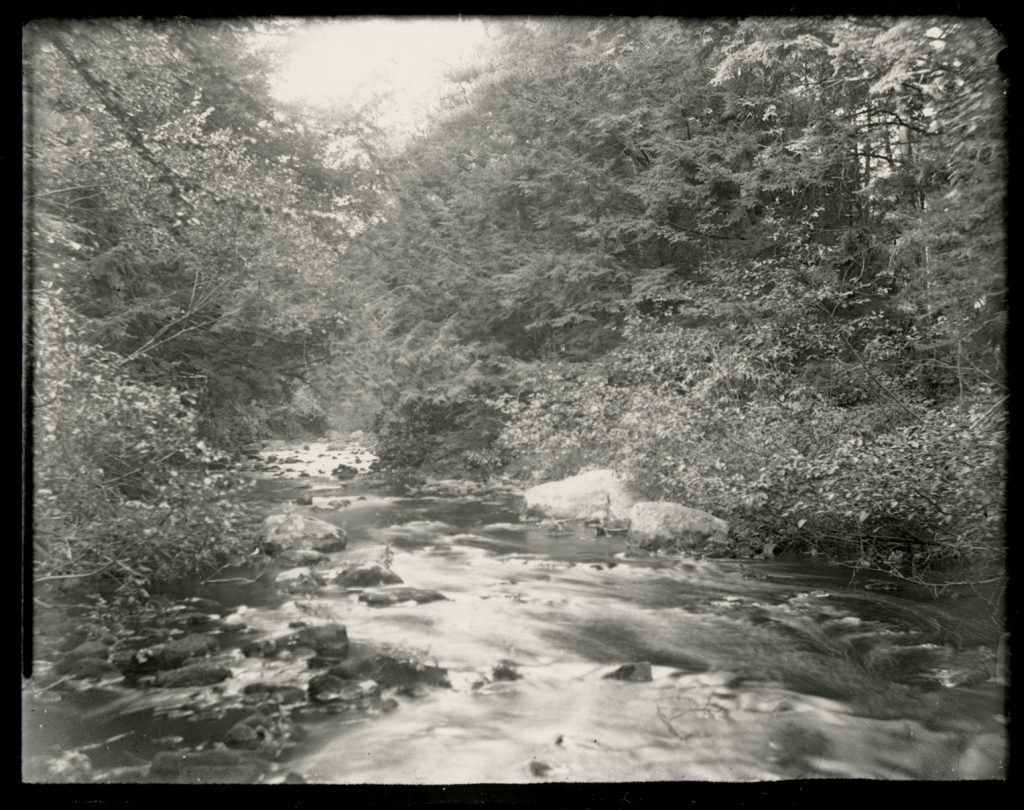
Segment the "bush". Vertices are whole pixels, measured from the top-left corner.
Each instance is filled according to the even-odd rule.
[[[634,319],[626,331],[626,343],[597,366],[552,365],[537,375],[528,391],[496,401],[510,422],[498,441],[515,463],[551,479],[578,472],[583,466],[613,466],[647,498],[672,500],[710,511],[731,521],[734,536],[759,550],[766,543],[826,554],[838,561],[910,576],[949,562],[999,562],[1002,558],[1005,430],[1002,401],[984,390],[941,407],[915,396],[912,374],[905,383],[879,370],[858,377],[872,386],[869,401],[835,401],[835,371],[853,372],[839,359],[819,379],[771,364],[771,347],[747,348],[731,334],[702,329],[684,329],[662,320]]]
[[[122,368],[120,358],[86,343],[78,317],[62,304],[58,290],[48,286],[35,297],[34,480],[34,563],[37,577],[102,575],[139,587],[154,581],[184,577],[226,563],[233,554],[251,548],[242,531],[247,519],[238,497],[246,481],[221,468],[217,454],[199,437],[196,413],[189,394],[132,379]]]
[[[440,401],[424,397],[412,397],[406,399],[392,409],[381,411],[372,427],[378,439],[374,450],[383,469],[395,471],[416,471],[439,474],[450,477],[487,477],[504,465],[504,457],[493,447],[503,425],[497,411],[485,403],[475,400]]]

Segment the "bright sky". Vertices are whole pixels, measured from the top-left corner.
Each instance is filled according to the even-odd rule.
[[[457,17],[330,19],[310,21],[297,35],[289,63],[273,86],[274,95],[283,100],[329,105],[332,101],[355,97],[364,100],[375,92],[392,91],[394,95],[382,123],[403,126],[415,125],[438,100],[444,72],[468,64],[485,41],[484,25],[478,20],[461,20]]]

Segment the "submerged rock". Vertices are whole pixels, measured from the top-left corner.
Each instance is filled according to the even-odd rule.
[[[328,624],[302,628],[295,633],[285,637],[279,641],[279,647],[284,648],[306,647],[311,648],[319,655],[330,658],[343,658],[347,655],[349,648],[349,642],[346,629],[342,624]]]
[[[349,588],[359,588],[383,585],[401,584],[403,580],[392,571],[378,564],[370,562],[346,568],[337,575],[334,583]]]
[[[447,597],[435,590],[413,588],[409,587],[389,587],[361,593],[359,597],[360,601],[372,607],[389,606],[411,601],[420,604],[438,601],[446,601]]]
[[[634,504],[629,511],[630,528],[627,537],[642,549],[651,550],[666,548],[677,550],[702,551],[727,546],[729,526],[726,522],[704,511],[669,502],[644,501]]]
[[[191,658],[201,658],[219,650],[219,641],[213,636],[198,634],[193,634],[170,641],[164,644],[157,653],[160,669],[173,669],[182,665]]]
[[[612,672],[605,674],[602,678],[634,682],[645,682],[653,680],[651,666],[648,662],[638,662],[621,666]]]
[[[380,697],[380,686],[373,680],[367,680],[355,682],[332,673],[328,672],[313,677],[308,684],[308,692],[310,700],[318,702],[331,702],[335,701],[352,704],[357,704]]]
[[[158,645],[137,650],[126,650],[115,652],[111,657],[112,662],[128,679],[161,671],[172,670],[183,665],[190,660],[204,657],[218,650],[220,645],[215,637],[199,634],[193,634]]]
[[[231,748],[265,752],[271,754],[277,754],[281,745],[290,735],[292,727],[286,715],[279,708],[271,707],[266,710],[258,710],[230,728],[224,738],[224,744]]]
[[[79,679],[101,679],[111,676],[118,676],[122,673],[111,663],[103,658],[95,657],[79,657],[81,658],[66,659],[59,661],[54,667],[53,673]]]
[[[264,522],[262,534],[262,549],[269,553],[279,553],[286,549],[309,549],[325,553],[343,550],[347,545],[347,537],[344,529],[318,519],[293,513],[283,513],[269,516]]]
[[[522,677],[512,661],[502,661],[492,669],[492,675],[495,681],[512,681],[521,679]]]
[[[305,567],[327,563],[330,559],[326,553],[309,549],[285,549],[276,559],[279,564],[301,567]]]
[[[154,677],[153,685],[159,687],[186,687],[211,685],[232,678],[232,672],[225,667],[204,663],[196,663],[178,669],[161,672]]]
[[[314,593],[325,585],[326,581],[318,574],[306,566],[281,572],[275,577],[275,587],[278,591],[290,594],[309,594]]]
[[[327,674],[349,681],[372,680],[383,688],[398,687],[405,690],[415,691],[416,687],[425,686],[435,686],[450,687],[447,670],[442,668],[399,659],[385,654],[377,654],[331,667]]]
[[[108,657],[110,651],[107,645],[99,641],[85,641],[65,653],[66,659],[95,658],[104,659]]]
[[[544,483],[526,490],[524,496],[528,513],[555,519],[613,521],[625,519],[629,509],[636,500],[626,483],[611,470],[599,469],[586,472],[561,480]]]
[[[257,682],[246,685],[242,691],[245,696],[249,698],[284,704],[290,704],[303,701],[306,696],[306,691],[293,685]]]

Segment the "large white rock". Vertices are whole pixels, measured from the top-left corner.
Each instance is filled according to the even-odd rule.
[[[269,516],[264,522],[262,537],[264,547],[273,554],[286,549],[309,549],[325,553],[343,550],[347,544],[346,533],[344,529],[327,522],[295,513],[282,513]]]
[[[551,518],[575,520],[599,519],[605,522],[626,520],[629,508],[636,500],[625,482],[608,469],[598,469],[585,472],[562,480],[544,483],[526,490],[524,496],[528,512]]]
[[[669,502],[644,501],[634,503],[629,511],[630,526],[627,539],[646,549],[674,547],[684,550],[701,550],[728,545],[728,523],[704,511]]]

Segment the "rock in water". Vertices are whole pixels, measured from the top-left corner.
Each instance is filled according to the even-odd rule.
[[[613,521],[625,519],[629,509],[636,500],[626,483],[616,476],[611,470],[599,469],[582,473],[562,480],[545,483],[526,490],[524,494],[527,512],[554,519]]]
[[[385,654],[379,654],[369,657],[347,662],[330,668],[328,674],[349,681],[371,680],[383,688],[399,687],[401,689],[412,689],[423,686],[433,686],[450,687],[447,670],[441,668],[410,661],[404,661]]]
[[[329,561],[329,557],[325,553],[309,549],[285,549],[276,559],[277,562],[285,565],[300,567],[306,567],[320,564]]]
[[[505,660],[502,661],[492,669],[492,675],[495,681],[512,681],[521,679],[522,675],[518,671],[513,662]]]
[[[383,585],[401,584],[403,580],[394,572],[375,563],[365,563],[347,568],[340,572],[335,580],[336,584],[349,588],[359,588]]]
[[[387,587],[371,591],[365,591],[358,596],[360,601],[372,607],[390,606],[410,601],[422,604],[437,601],[444,601],[448,598],[434,590],[405,587]]]
[[[286,549],[309,549],[325,553],[343,550],[347,545],[347,537],[344,529],[321,520],[297,514],[291,513],[270,515],[264,522],[262,537],[262,548],[269,553],[279,553]]]
[[[627,664],[622,666],[610,673],[603,676],[603,678],[634,682],[647,682],[653,680],[651,668],[650,664],[646,662],[636,662],[638,663]]]
[[[218,683],[232,677],[232,673],[228,668],[202,663],[197,663],[173,670],[158,673],[154,678],[153,685],[160,687],[182,687],[203,686]]]
[[[689,551],[702,551],[721,548],[728,545],[728,523],[706,512],[674,503],[645,501],[636,503],[629,510],[630,527],[627,538],[643,549],[652,550],[667,548]]]
[[[338,660],[344,658],[348,654],[349,644],[346,628],[339,624],[329,624],[302,628],[295,633],[285,637],[278,642],[280,648],[306,647],[311,648],[318,654],[324,657]]]
[[[182,665],[189,659],[203,657],[219,650],[219,642],[215,637],[206,635],[194,634],[167,642],[157,653],[160,669],[173,669]]]
[[[323,578],[309,568],[295,568],[279,573],[275,579],[275,587],[278,591],[290,594],[313,594],[327,583]]]

